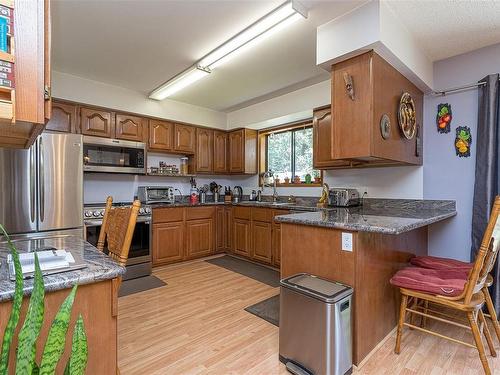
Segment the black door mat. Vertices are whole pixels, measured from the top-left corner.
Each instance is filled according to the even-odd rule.
[[[280,300],[279,294],[277,295],[262,301],[249,307],[245,308],[245,311],[249,312],[258,317],[263,319],[276,326],[279,327]]]
[[[165,282],[155,276],[149,275],[151,276],[147,276],[123,281],[120,287],[118,294],[119,297],[123,297],[129,295],[145,291],[161,287],[167,285]]]
[[[278,271],[250,262],[237,258],[225,255],[221,257],[206,260],[206,262],[225,268],[229,270],[243,275],[273,287],[280,287],[280,275]]]

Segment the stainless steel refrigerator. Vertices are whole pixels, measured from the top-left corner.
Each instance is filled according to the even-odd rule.
[[[83,235],[83,153],[82,136],[74,134],[65,134],[43,133],[30,149],[23,150],[0,148],[0,222],[10,234],[31,237],[41,237],[56,234],[66,234]]]

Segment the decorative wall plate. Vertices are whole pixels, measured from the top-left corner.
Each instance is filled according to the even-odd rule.
[[[414,101],[409,93],[405,92],[401,97],[398,110],[398,120],[400,128],[405,138],[411,139],[415,136],[416,130],[416,111]]]
[[[391,128],[390,119],[388,115],[387,114],[383,114],[380,121],[380,128],[381,134],[383,139],[388,139],[390,136],[391,132]]]

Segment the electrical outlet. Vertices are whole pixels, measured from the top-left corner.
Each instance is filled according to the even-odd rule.
[[[352,233],[346,233],[342,232],[342,250],[347,251],[353,251],[353,237]]]

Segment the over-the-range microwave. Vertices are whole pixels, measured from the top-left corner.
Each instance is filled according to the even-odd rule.
[[[104,138],[89,136],[83,136],[83,157],[84,171],[89,172],[124,173],[131,174],[146,174],[146,169],[145,163],[146,159],[146,144],[142,142],[138,142]]]

